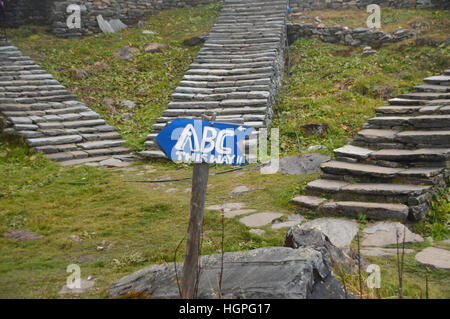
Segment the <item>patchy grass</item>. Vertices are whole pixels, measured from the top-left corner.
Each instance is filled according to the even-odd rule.
[[[442,41],[446,40],[450,31],[450,10],[405,9],[381,8],[381,31],[390,32],[394,32],[400,28],[411,29],[418,33],[418,37],[425,37],[433,39],[437,41]],[[364,10],[351,9],[353,10],[324,10],[302,11],[304,17],[292,17],[294,21],[301,21],[311,23],[315,22],[313,18],[318,17],[322,20],[324,24],[333,25],[341,25],[353,28],[362,27],[367,27],[367,20],[370,14]]]
[[[75,263],[80,265],[83,278],[95,275],[97,289],[81,296],[85,298],[104,297],[107,287],[114,281],[146,265],[173,261],[175,249],[187,230],[191,181],[186,181],[158,184],[136,183],[125,183],[124,180],[150,180],[191,176],[193,170],[188,166],[179,166],[165,162],[154,162],[151,167],[145,163],[137,163],[130,168],[113,170],[88,167],[66,168],[52,162],[22,146],[0,143],[0,233],[15,229],[30,229],[44,236],[43,240],[32,242],[13,242],[5,238],[0,238],[0,298],[56,298],[68,275],[65,271],[69,264]],[[293,193],[293,185],[306,182],[316,178],[316,174],[303,176],[262,175],[256,170],[246,170],[209,177],[207,205],[233,201],[246,203],[247,207],[263,211],[270,210],[290,214],[294,207],[288,203]],[[235,219],[225,219],[225,251],[245,250],[265,246],[279,246],[284,244],[285,231],[272,231],[268,225],[266,236],[260,237],[249,233],[249,229]],[[221,239],[221,217],[219,211],[205,211],[203,254],[217,254]],[[232,199],[228,194],[237,185],[246,185],[256,190]],[[85,241],[80,244],[68,239],[72,235],[78,236]],[[182,245],[177,256],[180,262],[184,257],[184,246]],[[211,172],[221,171],[224,167],[212,167]],[[83,182],[87,185],[73,185],[69,182]],[[104,246],[104,250],[97,252],[97,246]],[[174,188],[176,192],[166,192]]]

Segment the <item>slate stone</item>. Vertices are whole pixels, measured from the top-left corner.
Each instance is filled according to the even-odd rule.
[[[223,265],[222,296],[226,299],[265,299],[269,298],[282,299],[305,299],[324,294],[328,294],[330,298],[344,299],[344,291],[342,286],[334,286],[329,290],[320,283],[334,277],[330,268],[324,261],[322,254],[317,250],[310,248],[265,247],[249,251],[225,253]],[[180,297],[176,281],[175,267],[174,263],[160,265],[153,265],[140,270],[113,283],[109,289],[109,297],[115,297],[132,292],[143,292],[155,298],[172,299]],[[221,263],[221,255],[201,256],[202,270],[198,286],[198,299],[205,299],[215,298],[219,295],[217,284],[211,284],[211,278],[215,278],[220,273]],[[177,268],[180,278],[182,270],[182,265],[178,264]],[[326,290],[320,292],[315,289]]]
[[[249,232],[253,234],[255,234],[259,236],[261,236],[265,235],[266,232],[264,230],[258,229],[250,229]]]
[[[39,240],[43,238],[43,236],[32,231],[28,229],[15,229],[7,232],[3,234],[3,237],[17,242],[20,241],[26,241]]]
[[[244,224],[249,227],[260,227],[274,222],[279,219],[284,215],[280,213],[270,212],[263,212],[261,213],[254,214],[247,216],[246,216],[240,219],[240,222]]]
[[[359,228],[359,224],[353,221],[344,219],[330,218],[320,218],[307,222],[300,226],[300,229],[317,229],[323,232],[330,240],[335,246],[340,247],[345,247],[350,245],[353,239],[356,235]]]
[[[154,53],[159,52],[167,48],[167,44],[157,43],[151,42],[153,43],[148,43],[144,45],[143,50],[146,52],[150,53]]]
[[[298,221],[290,221],[279,223],[274,224],[270,227],[274,230],[278,230],[282,228],[285,228],[295,226],[300,224],[301,222],[301,220],[296,220]]]
[[[363,231],[362,246],[373,246],[382,247],[388,245],[397,244],[397,232],[399,235],[398,241],[400,245],[403,241],[403,237],[405,232],[405,243],[420,243],[425,240],[419,235],[412,232],[402,224],[398,222],[388,222],[384,221],[375,223],[367,227]]]
[[[237,209],[239,210],[234,210],[225,212],[224,215],[225,218],[232,218],[238,216],[253,213],[257,211],[254,209]]]
[[[450,250],[437,248],[433,247],[427,247],[416,255],[415,259],[422,264],[435,267],[439,269],[443,269],[448,270],[450,269]]]
[[[327,201],[326,199],[313,196],[308,196],[300,195],[302,196],[297,196],[292,199],[292,203],[293,202],[300,205],[304,207],[311,208],[316,208],[320,206],[323,203]]]
[[[214,205],[206,207],[207,210],[216,210],[220,211],[223,210],[226,212],[234,210],[242,209],[246,205],[243,203],[224,203],[226,204],[222,204]]]
[[[239,196],[251,191],[251,189],[244,185],[242,185],[235,187],[230,193],[230,195],[235,196]]]
[[[67,293],[78,294],[82,294],[86,292],[95,286],[95,280],[89,280],[81,278],[80,279],[80,287],[78,288],[70,288],[66,285],[64,285],[60,291],[57,293],[60,295],[69,294]]]
[[[315,154],[309,154],[297,156],[292,156],[284,157],[279,160],[279,168],[277,172],[292,175],[311,174],[320,171],[320,164],[326,161],[330,160],[330,157],[319,154],[313,153]],[[266,165],[271,165],[270,163]]]
[[[138,52],[138,49],[128,46],[123,46],[120,50],[114,53],[114,56],[119,59],[131,61],[136,53]]]

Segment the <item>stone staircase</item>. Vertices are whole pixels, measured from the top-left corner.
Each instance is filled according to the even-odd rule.
[[[349,144],[334,151],[336,159],[321,164],[322,173],[321,178],[306,185],[307,196],[296,196],[292,201],[312,213],[335,214],[356,217],[362,212],[370,219],[422,220],[430,210],[432,195],[437,189],[445,186],[449,179],[450,155],[450,68],[442,75],[425,78],[425,84],[414,87],[415,92],[404,94],[389,100],[389,105],[376,108],[376,117],[369,119],[362,129]]]
[[[0,117],[3,117],[3,130],[3,134],[19,135],[25,139],[26,143],[37,151],[43,152],[50,159],[59,162],[63,165],[90,164],[101,163],[112,158],[116,161],[127,161],[131,159],[130,153],[131,149],[122,146],[125,142],[112,126],[108,125],[98,114],[89,108],[50,75],[27,56],[22,56],[21,52],[9,42],[2,40],[0,44]]]
[[[139,154],[150,158],[162,158],[166,156],[160,149],[155,138],[162,129],[175,118],[198,118],[215,113],[217,122],[243,124],[254,128],[254,132],[246,143],[247,147],[256,141],[258,129],[265,127],[270,123],[276,95],[281,87],[283,74],[286,29],[287,0],[225,0],[224,6],[204,45],[172,96],[172,101],[153,126],[145,144],[146,150]]]

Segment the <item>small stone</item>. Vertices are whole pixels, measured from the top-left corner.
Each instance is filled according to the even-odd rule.
[[[138,21],[137,26],[137,27],[143,29],[141,28],[145,28],[147,24],[147,22],[143,21]]]
[[[449,250],[432,247],[427,247],[416,255],[415,259],[422,264],[432,266],[441,269],[446,269],[446,270],[450,269],[450,252]]]
[[[326,147],[322,145],[313,145],[309,147],[308,147],[307,151],[309,152],[313,152],[318,151],[324,149],[326,149]]]
[[[121,119],[125,121],[130,119],[132,118],[132,114],[130,113],[124,113],[123,115],[122,113]]]
[[[149,53],[153,53],[162,51],[162,50],[167,48],[167,46],[166,44],[158,43],[148,43],[144,45],[144,51]]]
[[[322,123],[308,122],[310,123],[305,123],[301,125],[301,127],[305,132],[308,135],[314,135],[319,137],[323,137],[330,129],[330,127],[328,123]]]
[[[242,186],[238,186],[231,191],[230,195],[234,196],[238,196],[243,195],[243,194],[251,191],[251,189],[244,185],[240,185]]]
[[[97,246],[96,250],[99,251],[103,251],[104,249],[104,247],[102,246]]]
[[[120,160],[112,158],[105,160],[100,162],[101,167],[102,166],[113,167],[125,167],[130,165],[132,163],[126,162],[124,162]]]
[[[261,212],[263,213],[259,213],[247,216],[240,219],[240,222],[244,224],[249,227],[260,227],[274,222],[279,219],[284,215],[280,213],[270,212]]]
[[[80,80],[88,77],[88,73],[85,70],[81,69],[71,69],[70,71],[72,75],[75,79]]]
[[[67,238],[75,242],[80,243],[84,242],[84,240],[80,237],[76,235],[71,235]]]
[[[124,60],[128,60],[131,61],[136,53],[138,52],[138,49],[128,46],[124,46],[118,51],[113,54],[116,58]]]
[[[120,104],[121,107],[131,109],[135,106],[135,102],[130,100],[123,100]]]
[[[143,30],[142,32],[143,33],[141,34],[150,35],[157,34],[153,31],[147,30]]]
[[[250,229],[250,231],[249,232],[253,234],[255,234],[259,236],[261,236],[265,235],[266,232],[264,230],[258,229]]]
[[[165,193],[169,193],[172,194],[178,192],[178,189],[176,188],[169,188],[171,189],[167,189],[165,192]]]
[[[107,97],[105,97],[102,102],[102,105],[106,107],[110,107],[114,105],[115,103],[114,99]]]

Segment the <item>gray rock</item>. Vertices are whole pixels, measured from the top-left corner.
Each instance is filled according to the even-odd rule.
[[[138,21],[137,26],[138,28],[142,28],[141,29],[146,27],[147,26],[147,22],[143,21]]]
[[[231,191],[230,195],[235,196],[239,196],[251,191],[252,191],[251,189],[244,185],[241,185],[236,187]]]
[[[308,222],[300,226],[301,229],[317,229],[323,232],[330,240],[335,246],[340,247],[345,247],[350,245],[353,239],[356,235],[359,229],[359,224],[350,220],[333,218],[320,218]]]
[[[167,46],[166,44],[158,43],[148,43],[144,45],[143,50],[146,52],[152,53],[159,52],[167,48]]]
[[[113,99],[109,97],[105,97],[102,102],[102,105],[108,107],[109,107],[113,106],[115,102],[114,99]]]
[[[234,298],[245,299],[263,299],[270,298],[293,299],[304,299],[325,294],[332,298],[344,298],[344,292],[342,286],[335,286],[331,289],[327,290],[321,283],[334,277],[329,266],[324,261],[322,254],[318,251],[311,248],[303,248],[295,249],[283,247],[267,247],[249,251],[225,253],[224,258],[224,267],[222,285],[222,296],[226,299]],[[132,292],[142,292],[150,295],[154,298],[161,298],[168,299],[179,298],[179,291],[176,283],[175,264],[167,264],[150,266],[138,271],[115,282],[109,287],[109,297],[115,297]],[[203,267],[199,280],[197,297],[201,299],[218,298],[219,294],[217,284],[210,278],[215,278],[220,273],[221,265],[221,255],[201,256],[201,263]],[[177,267],[179,278],[183,269],[180,263]],[[326,290],[320,292],[315,289]]]
[[[120,104],[120,106],[126,108],[131,109],[135,106],[135,102],[130,100],[123,100]]]
[[[240,222],[244,224],[249,227],[260,227],[274,222],[279,219],[284,215],[280,213],[270,212],[263,212],[261,213],[254,214],[247,216],[246,216],[240,219]]]
[[[79,243],[83,243],[85,241],[82,238],[76,235],[71,235],[67,238],[75,242]]]
[[[292,199],[292,203],[293,202],[307,208],[316,208],[320,206],[322,204],[327,201],[326,199],[313,196],[308,196],[300,195],[302,196],[297,196]]]
[[[60,295],[71,293],[74,294],[82,294],[86,292],[95,286],[95,279],[93,280],[89,280],[81,278],[80,281],[80,287],[78,288],[70,288],[66,285],[64,285],[60,291],[57,293]]]
[[[278,172],[286,174],[293,175],[311,174],[320,171],[320,164],[326,161],[330,160],[330,157],[324,155],[313,153],[315,154],[309,154],[297,156],[292,156],[281,158],[279,161],[279,168]]]
[[[405,234],[405,243],[420,243],[425,241],[420,235],[413,233],[407,228],[402,224],[398,222],[386,222],[378,222],[369,226],[363,230],[362,246],[376,246],[380,247],[397,243],[397,232],[399,236],[398,241],[400,245],[403,241],[403,237]]]
[[[449,250],[432,247],[427,247],[416,255],[415,258],[417,261],[425,265],[436,267],[436,268],[450,270],[450,252]]]
[[[88,77],[88,73],[85,70],[81,69],[71,69],[71,73],[74,78],[78,80],[80,80]]]
[[[324,136],[330,129],[329,124],[327,123],[317,123],[311,122],[309,123],[305,123],[301,125],[301,127],[305,132],[306,133],[310,135],[320,136]]]
[[[121,49],[113,54],[116,58],[124,60],[128,60],[131,61],[136,53],[138,52],[138,49],[128,46],[123,46]]]
[[[290,247],[295,249],[302,248],[312,248],[321,252],[327,265],[331,267],[341,266],[349,271],[352,271],[354,264],[353,260],[339,248],[332,244],[330,240],[323,232],[318,229],[314,228],[307,229],[296,226],[289,229],[286,235],[285,243],[285,247]]]

